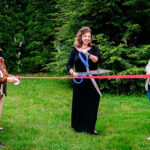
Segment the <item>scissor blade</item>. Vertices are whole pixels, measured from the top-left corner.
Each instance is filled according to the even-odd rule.
[[[88,72],[92,75],[96,74],[94,75],[98,74],[102,74],[107,73],[112,71],[109,70],[92,70]]]
[[[98,86],[94,78],[91,78],[91,80],[95,88],[100,96],[102,96],[102,95]],[[91,72],[90,71],[89,68],[86,67],[87,73]],[[93,75],[88,75],[91,76]]]
[[[98,86],[94,78],[91,78],[91,80],[95,88],[100,96],[102,96],[102,95]]]
[[[110,72],[112,71],[109,70],[90,70],[92,71],[82,72],[79,74],[92,75],[102,74]]]

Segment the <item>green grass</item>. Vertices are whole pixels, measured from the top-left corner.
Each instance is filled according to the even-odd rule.
[[[20,85],[16,86],[8,83],[8,95],[5,100],[2,117],[1,124],[5,129],[0,132],[0,142],[6,145],[6,147],[2,149],[15,150],[148,150],[150,146],[150,141],[146,140],[150,135],[150,104],[148,100],[147,95],[134,95],[130,96],[122,95],[115,95],[103,93],[100,104],[99,109],[98,118],[96,126],[96,130],[102,134],[99,136],[95,136],[84,133],[76,133],[70,126],[71,111],[72,95],[72,89],[65,85],[66,80],[36,79],[23,79]]]

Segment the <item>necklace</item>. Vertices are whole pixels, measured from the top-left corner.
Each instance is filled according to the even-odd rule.
[[[83,50],[88,48],[90,46],[85,46],[87,47],[81,47],[82,50],[83,48]]]

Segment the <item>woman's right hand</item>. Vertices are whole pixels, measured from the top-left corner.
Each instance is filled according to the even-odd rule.
[[[74,72],[72,74],[73,77],[78,77],[78,73]]]

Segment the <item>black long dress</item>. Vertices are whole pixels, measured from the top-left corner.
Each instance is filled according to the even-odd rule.
[[[90,79],[84,79],[82,83],[80,84],[75,84],[74,82],[73,91],[72,111],[71,120],[71,126],[78,132],[86,132],[92,134],[93,134],[94,131],[97,118],[98,109],[100,97],[98,93],[92,83]],[[80,52],[75,48],[74,48],[71,53],[67,64],[67,70],[69,71],[75,64],[75,68],[76,72],[85,72],[86,70],[85,66],[84,65],[81,61],[78,54]],[[98,57],[98,61],[97,63],[93,63],[89,58],[89,69],[92,70],[97,70],[99,62],[100,62],[101,58],[100,52],[98,48],[99,47],[93,46],[88,52],[93,55],[97,56]],[[99,81],[100,80],[96,79],[97,84],[99,85]],[[82,56],[85,60],[85,56],[83,53]]]

